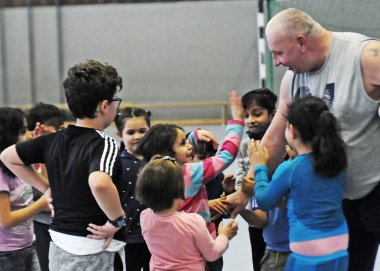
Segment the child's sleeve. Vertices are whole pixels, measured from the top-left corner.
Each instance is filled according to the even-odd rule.
[[[214,240],[209,232],[203,219],[199,216],[195,221],[196,225],[194,225],[195,233],[194,235],[196,247],[198,248],[204,258],[208,261],[214,261],[221,257],[228,247],[229,243],[228,239],[225,235],[221,234]]]
[[[38,137],[31,140],[16,143],[16,150],[17,154],[21,160],[25,165],[29,165],[39,163],[45,163],[44,151],[46,146],[50,144],[48,140],[54,136],[53,132],[52,134],[49,134]]]
[[[255,167],[254,172],[255,179],[254,190],[254,197],[256,201],[259,208],[264,211],[268,211],[276,207],[280,202],[283,196],[287,195],[289,191],[290,187],[290,173],[287,167],[284,162],[278,167],[272,177],[272,179],[269,183],[268,170],[267,166],[260,165]]]
[[[187,163],[183,165],[183,172],[185,180],[185,193],[187,198],[193,196],[198,193],[202,186],[212,180],[226,169],[234,160],[237,154],[243,133],[244,121],[230,120],[227,125],[225,138],[221,147],[214,157],[211,157],[202,161],[194,163]],[[195,139],[197,136],[195,130]],[[189,138],[191,138],[190,134]]]
[[[245,175],[246,177],[249,169],[244,162],[247,157],[247,150],[248,146],[247,141],[243,141],[240,146],[237,156],[237,168],[236,177],[235,190],[237,190],[241,188],[242,184],[242,180]]]

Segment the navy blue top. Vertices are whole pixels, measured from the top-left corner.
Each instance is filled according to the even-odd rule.
[[[145,242],[141,233],[140,220],[140,214],[143,210],[147,208],[144,204],[136,200],[135,195],[135,189],[138,173],[140,169],[145,165],[144,161],[138,159],[126,150],[121,150],[122,174],[120,188],[119,192],[123,208],[126,214],[127,218],[127,224],[123,230],[123,235],[127,243],[143,243]]]

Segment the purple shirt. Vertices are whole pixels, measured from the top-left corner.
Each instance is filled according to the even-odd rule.
[[[11,211],[21,209],[29,205],[33,202],[33,198],[32,187],[28,184],[22,181],[16,177],[13,178],[7,175],[0,168],[0,192],[5,192],[9,193],[10,201],[10,205]],[[12,251],[24,248],[32,245],[34,238],[32,219],[26,221],[13,227],[8,229],[4,229],[0,228],[0,251]]]

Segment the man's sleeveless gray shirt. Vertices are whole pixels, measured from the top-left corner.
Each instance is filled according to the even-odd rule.
[[[372,99],[366,94],[362,78],[360,59],[361,52],[365,44],[374,39],[355,33],[333,32],[333,39],[331,47],[323,67],[317,71],[310,72],[294,75],[292,71],[286,72],[289,94],[294,99],[308,95],[317,96],[324,99],[340,123],[342,135],[347,147],[348,165],[348,174],[345,191],[345,197],[349,199],[356,199],[364,197],[380,182],[380,123],[379,108],[380,102]]]

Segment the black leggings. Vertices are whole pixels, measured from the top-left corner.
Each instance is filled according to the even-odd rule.
[[[253,227],[249,227],[249,234],[251,247],[253,267],[254,271],[260,271],[260,269],[261,263],[260,265],[261,259],[262,259],[265,252],[266,244],[263,238],[262,232],[264,230]]]

